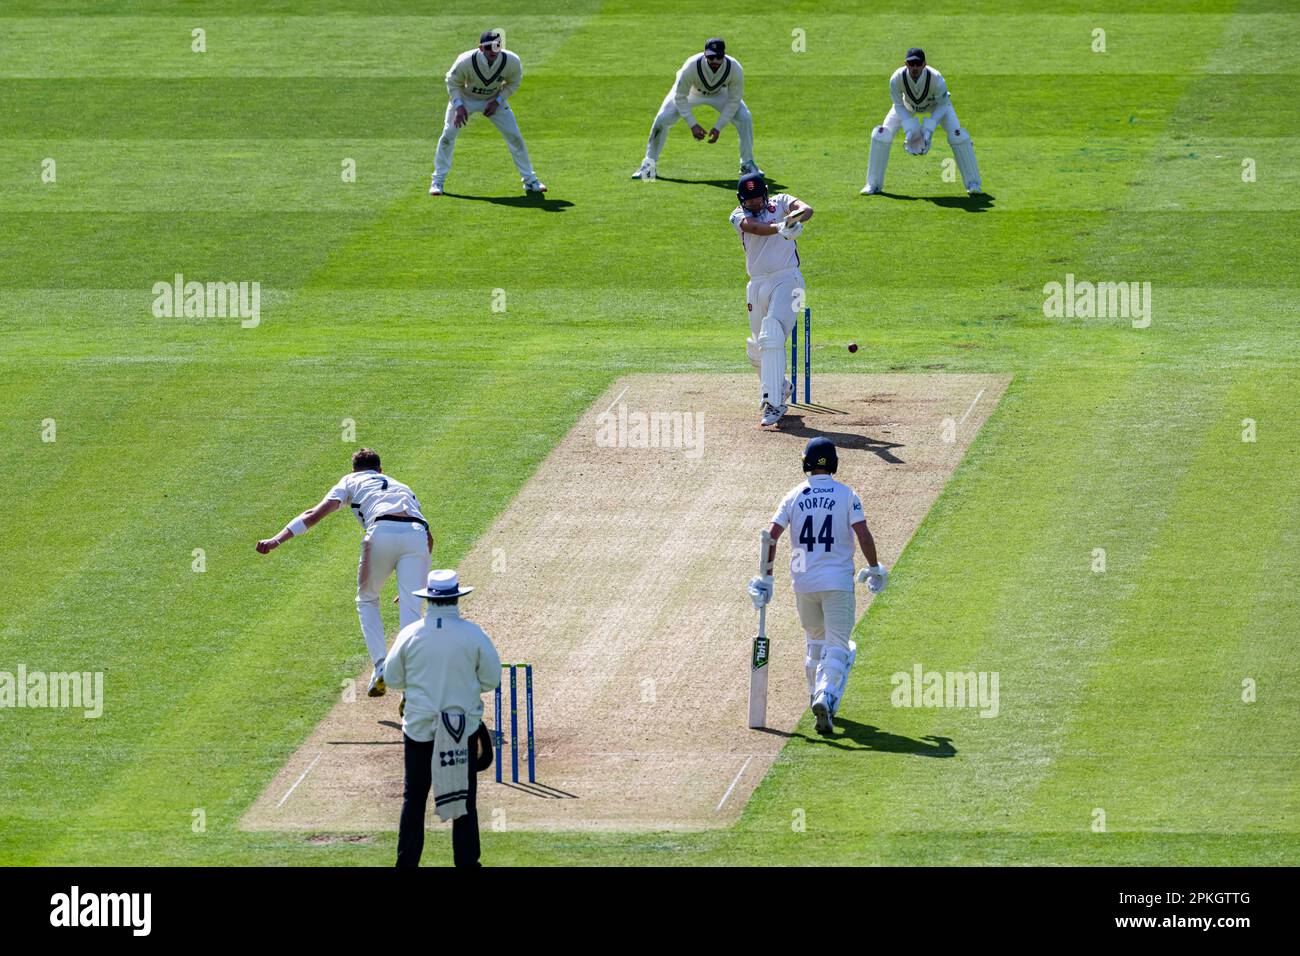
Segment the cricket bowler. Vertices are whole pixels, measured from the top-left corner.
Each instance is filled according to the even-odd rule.
[[[324,517],[348,505],[364,531],[358,567],[356,603],[362,634],[375,667],[367,690],[370,697],[384,696],[386,689],[383,674],[387,648],[379,601],[381,589],[391,575],[396,574],[400,623],[403,628],[421,619],[423,601],[415,592],[425,586],[430,569],[433,540],[417,499],[409,487],[382,472],[380,457],[373,449],[363,448],[352,455],[352,472],[343,476],[317,505],[298,516],[274,537],[257,542],[256,551],[265,555],[291,538],[300,537]]]

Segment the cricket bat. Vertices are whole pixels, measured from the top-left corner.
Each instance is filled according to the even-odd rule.
[[[765,728],[768,687],[769,642],[766,633],[766,606],[759,609],[758,629],[752,645],[749,693],[749,728]],[[772,550],[773,540],[768,531],[761,533],[759,575],[765,577],[772,574],[773,562],[769,557]]]

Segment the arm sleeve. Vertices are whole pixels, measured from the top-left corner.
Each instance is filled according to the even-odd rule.
[[[741,228],[741,224],[746,215],[741,207],[737,207],[730,216],[730,222],[738,234],[743,236],[743,231]]]
[[[445,76],[445,81],[449,99],[453,105],[459,107],[463,101],[463,84],[461,73],[464,57],[457,58]]]
[[[901,90],[901,76],[890,79],[890,95],[896,112],[900,119],[904,130],[908,137],[912,137],[920,132],[920,122],[914,113],[907,108]]]
[[[771,523],[776,524],[783,528],[789,528],[791,521],[790,508],[791,496],[788,495],[780,504],[771,519]]]
[[[849,520],[850,526],[865,521],[863,507],[859,496],[854,492],[851,497]]]
[[[501,663],[499,655],[495,647],[485,633],[480,631],[482,636],[477,668],[477,676],[483,693],[494,690],[501,685]]]
[[[720,112],[714,128],[720,130],[732,121],[741,104],[743,93],[743,72],[738,62],[733,65],[732,73],[728,81],[728,99]]]
[[[405,690],[405,679],[404,656],[405,642],[400,634],[385,659],[384,666],[384,678],[385,684],[395,690],[400,691]]]
[[[690,69],[693,65],[694,57],[686,62],[678,73],[675,88],[675,103],[678,113],[686,122],[689,127],[698,125],[688,102],[688,96],[692,83]]]
[[[521,59],[514,55],[503,51],[503,55],[509,58],[504,72],[505,82],[497,96],[498,102],[505,103],[520,87],[523,73]]]
[[[326,495],[326,500],[337,500],[343,505],[349,505],[351,497],[349,487],[345,478],[339,481]]]

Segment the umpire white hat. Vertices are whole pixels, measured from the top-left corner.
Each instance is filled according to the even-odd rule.
[[[448,599],[462,597],[472,592],[475,588],[471,587],[463,588],[459,586],[456,570],[446,569],[436,569],[429,572],[426,588],[412,592],[417,596],[432,599]]]

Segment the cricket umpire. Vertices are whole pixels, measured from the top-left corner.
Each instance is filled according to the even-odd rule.
[[[388,656],[385,669],[385,683],[407,695],[403,718],[405,778],[396,867],[417,867],[423,850],[426,808],[430,787],[434,789],[436,813],[441,820],[452,820],[453,859],[456,866],[479,866],[480,846],[476,803],[477,773],[491,765],[492,741],[482,722],[483,707],[481,695],[500,686],[501,670],[500,656],[484,630],[459,615],[458,601],[474,589],[460,587],[455,570],[431,570],[426,588],[414,593],[430,603],[425,617],[401,630]]]

